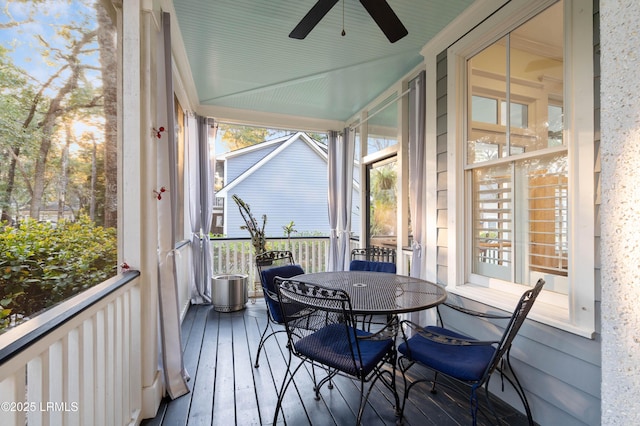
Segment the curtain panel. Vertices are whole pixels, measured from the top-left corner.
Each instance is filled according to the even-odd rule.
[[[337,131],[330,131],[328,141],[328,197],[330,232],[330,244],[327,271],[340,271],[348,269],[351,228],[351,214],[353,175],[354,139],[352,129],[346,128],[340,136]]]
[[[329,131],[328,138],[328,214],[330,229],[330,233],[329,252],[327,262],[327,271],[336,271],[339,267],[339,250],[338,231],[339,201],[338,197],[340,181],[339,183],[338,131]]]
[[[425,207],[424,203],[425,197],[425,123],[425,71],[422,71],[417,77],[410,82],[408,98],[409,106],[409,172],[410,210],[413,239],[412,244],[411,276],[421,278],[424,260],[422,255],[425,219]]]
[[[158,128],[163,125],[168,131],[158,140],[157,161],[157,183],[159,188],[165,187],[162,198],[158,197],[157,206],[158,230],[157,234],[158,246],[158,272],[161,355],[162,368],[164,375],[165,387],[170,397],[174,399],[189,392],[187,384],[188,375],[184,367],[181,348],[180,313],[176,278],[175,245],[176,241],[177,185],[177,153],[175,129],[175,113],[172,70],[170,14],[165,12],[162,16],[162,30],[158,37],[157,101],[158,99],[157,118]]]
[[[353,180],[353,167],[355,142],[355,129],[351,129],[347,126],[342,133],[342,140],[339,146],[339,152],[340,176],[339,180],[340,184],[339,203],[339,245],[340,253],[338,257],[338,264],[341,270],[345,270],[349,269],[350,255],[351,223],[352,214]]]
[[[212,271],[211,249],[208,235],[211,228],[214,195],[213,182],[214,165],[212,156],[209,147],[209,130],[213,123],[211,119],[199,116],[195,116],[189,120],[188,162],[189,166],[189,209],[192,235],[191,239],[194,279],[191,295],[191,303],[196,304],[211,303],[212,299],[211,283]]]

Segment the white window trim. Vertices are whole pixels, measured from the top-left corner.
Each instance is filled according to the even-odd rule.
[[[595,244],[594,121],[592,9],[592,2],[579,2],[575,0],[565,0],[565,85],[564,89],[566,138],[570,165],[570,224],[569,295],[565,296],[543,291],[529,317],[540,322],[591,339],[596,331],[595,292]],[[514,0],[508,4],[448,49],[447,55],[448,131],[448,250],[447,291],[501,309],[512,311],[523,288],[515,284],[504,285],[496,280],[487,280],[482,285],[469,283],[470,257],[466,255],[465,225],[468,221],[465,202],[464,147],[465,106],[466,88],[466,59],[555,2],[551,0],[534,1]]]

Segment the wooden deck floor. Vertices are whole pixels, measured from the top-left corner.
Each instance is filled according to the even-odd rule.
[[[259,368],[253,367],[260,334],[267,320],[264,301],[260,300],[254,304],[250,302],[244,310],[231,313],[218,313],[210,306],[191,306],[183,323],[182,334],[185,366],[191,377],[189,384],[191,392],[175,400],[163,402],[155,418],[146,420],[142,424],[146,426],[159,425],[179,426],[184,425],[268,425],[272,423],[276,400],[276,387],[280,385],[286,368],[286,334],[278,333],[278,339],[270,338],[265,346],[266,351],[261,355]],[[277,424],[300,425],[354,425],[359,395],[357,383],[345,378],[338,378],[332,391],[323,386],[321,401],[314,400],[310,375],[304,370],[296,375],[295,386],[288,389]],[[441,387],[438,394],[432,395],[428,390],[428,384],[420,384],[413,389],[405,410],[405,425],[471,425],[468,394],[459,394]],[[391,394],[381,383],[371,394],[363,418],[363,425],[390,425],[396,423]],[[504,425],[527,425],[525,416],[496,399],[494,405]],[[432,375],[428,370],[413,366],[413,375]],[[479,416],[479,425],[491,424],[485,417]],[[398,372],[397,382],[402,393],[402,377]]]

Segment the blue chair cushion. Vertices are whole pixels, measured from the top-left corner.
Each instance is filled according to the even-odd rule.
[[[310,335],[304,337],[295,344],[295,349],[301,354],[320,363],[337,369],[348,374],[358,377],[363,377],[370,373],[374,368],[392,348],[394,344],[393,339],[377,340],[358,340],[362,363],[358,358],[355,340],[357,336],[368,336],[372,333],[346,326],[345,324],[331,324],[324,327]]]
[[[398,347],[398,351],[407,357],[437,371],[457,379],[470,382],[477,381],[481,379],[495,351],[495,347],[488,345],[459,345],[439,343],[416,334]],[[436,334],[463,339],[473,339],[467,336],[440,327],[428,326],[425,330]]]
[[[290,278],[299,275],[304,274],[304,271],[300,265],[286,265],[267,269],[262,271],[261,283],[264,291],[264,295],[267,305],[267,306],[274,321],[280,324],[284,323],[284,318],[281,311],[278,300],[271,297],[270,298],[268,293],[277,294],[277,290],[274,283],[275,277]]]
[[[370,271],[375,272],[396,273],[396,266],[394,263],[386,262],[371,261],[361,260],[352,260],[350,263],[350,271]]]

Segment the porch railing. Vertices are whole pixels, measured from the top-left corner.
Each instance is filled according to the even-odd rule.
[[[255,265],[255,257],[249,239],[238,239],[216,238],[210,240],[212,250],[214,274],[247,274],[250,283],[249,293],[250,297],[262,295]],[[329,237],[293,237],[289,239],[268,239],[268,250],[288,250],[292,251],[294,259],[307,273],[321,272],[326,270],[327,259],[329,251]],[[351,240],[351,248],[357,247],[359,241]]]
[[[130,271],[92,288],[30,320],[21,326],[0,335],[0,425],[121,425],[138,423],[141,411],[140,304],[139,272]]]

